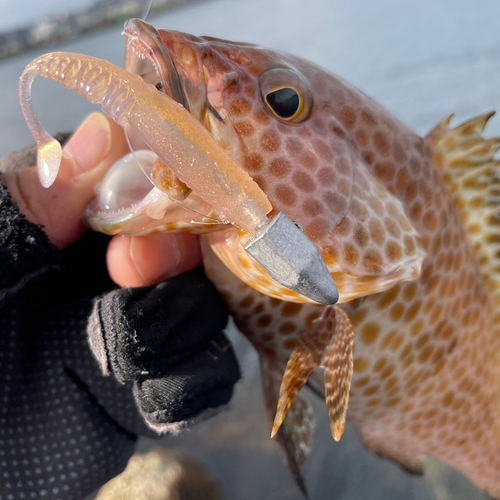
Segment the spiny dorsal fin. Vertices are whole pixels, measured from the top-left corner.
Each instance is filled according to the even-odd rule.
[[[438,162],[444,171],[444,176],[452,191],[452,197],[459,211],[466,231],[476,253],[482,272],[491,284],[497,308],[497,319],[500,320],[500,160],[495,159],[495,155],[500,148],[500,138],[484,139],[483,132],[488,121],[496,112],[489,112],[453,128],[449,126],[452,114],[436,126],[427,136],[438,156]]]

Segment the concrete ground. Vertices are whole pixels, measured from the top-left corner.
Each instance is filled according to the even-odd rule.
[[[500,31],[498,27],[500,4],[497,0],[310,0],[220,0],[200,2],[148,20],[156,26],[230,39],[253,42],[306,57],[338,74],[383,104],[422,135],[449,113],[455,112],[459,121],[500,106]],[[238,385],[230,408],[212,419],[175,438],[166,438],[161,441],[162,446],[187,450],[203,462],[218,479],[226,499],[302,499],[282,462],[277,448],[269,438],[261,398],[256,356],[236,332],[230,331],[239,352],[245,379]],[[458,473],[435,461],[430,461],[424,477],[410,476],[391,463],[377,459],[363,448],[354,429],[350,426],[339,444],[330,439],[326,411],[323,405],[311,395],[318,420],[315,448],[305,467],[307,481],[312,499],[428,500],[483,499],[487,498]],[[0,116],[0,156],[33,142],[18,105],[17,81],[25,65],[38,54],[34,52],[0,63],[0,94],[2,98],[2,112]],[[34,105],[44,126],[51,132],[73,129],[93,107],[71,92],[52,82],[36,81],[34,95]],[[50,48],[103,57],[117,64],[122,62],[124,43],[119,27]],[[500,135],[500,121],[497,117],[488,128],[491,135]],[[140,451],[160,443],[143,440],[139,444]]]

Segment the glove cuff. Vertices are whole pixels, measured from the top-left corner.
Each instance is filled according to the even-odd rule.
[[[120,365],[120,355],[121,351],[118,345],[119,337],[126,325],[126,318],[124,318],[120,306],[119,299],[124,290],[115,290],[108,293],[103,297],[96,299],[87,327],[88,338],[91,349],[98,363],[103,375],[108,376],[112,373],[121,384],[127,383],[127,378]]]
[[[0,300],[7,296],[20,290],[29,282],[44,275],[47,271],[60,268],[61,255],[57,248],[51,243],[41,227],[30,222],[20,213],[17,204],[12,200],[9,190],[2,182],[0,173]]]

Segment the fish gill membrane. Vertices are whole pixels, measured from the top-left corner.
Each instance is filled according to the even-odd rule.
[[[60,52],[46,54],[32,61],[26,68],[20,78],[19,94],[22,111],[37,144],[37,159],[40,182],[45,187],[50,187],[56,179],[62,156],[61,145],[43,128],[34,111],[31,98],[31,87],[37,75],[61,83],[66,87],[74,90],[92,104],[101,104],[102,111],[121,125],[129,124],[132,128],[174,173],[177,178],[223,217],[251,235],[258,225],[273,208],[265,194],[253,180],[216,141],[202,124],[180,104],[168,96],[157,91],[154,86],[143,81],[141,77],[101,59],[78,54]]]

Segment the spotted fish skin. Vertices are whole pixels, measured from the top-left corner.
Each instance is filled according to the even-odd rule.
[[[227,301],[238,327],[260,352],[266,408],[272,425],[277,407],[287,414],[277,434],[289,466],[299,485],[305,490],[301,467],[310,449],[313,421],[308,403],[297,392],[309,377],[323,385],[332,422],[332,434],[339,439],[346,416],[358,429],[366,445],[376,453],[396,460],[409,470],[420,471],[423,457],[432,454],[464,472],[491,495],[500,499],[500,420],[499,416],[500,346],[496,276],[500,269],[491,265],[496,256],[495,233],[478,240],[483,227],[466,216],[479,202],[458,197],[456,191],[475,184],[465,180],[458,182],[450,172],[458,165],[479,171],[487,163],[493,183],[498,181],[493,147],[486,154],[482,132],[487,119],[477,119],[453,130],[446,121],[423,139],[374,101],[338,77],[305,60],[252,45],[158,30],[158,38],[170,54],[188,107],[263,189],[276,211],[281,210],[302,226],[306,235],[317,245],[339,289],[341,304],[329,310],[279,286],[242,250],[237,229],[219,231],[202,238],[205,270]],[[294,88],[302,100],[294,118],[276,116],[267,98],[268,89]],[[494,210],[488,222],[492,228],[500,223]]]
[[[359,275],[366,274],[376,283],[377,266],[380,271],[391,258],[398,259],[406,249],[421,246],[426,253],[418,279],[415,273],[386,291],[358,298],[342,305],[354,328],[354,369],[347,417],[359,430],[366,445],[377,453],[395,459],[408,469],[419,470],[424,455],[434,455],[456,467],[496,498],[500,496],[499,338],[491,287],[479,264],[441,168],[442,158],[437,154],[431,138],[421,138],[382,107],[344,81],[305,61],[281,57],[272,51],[225,44],[222,49],[232,70],[239,76],[223,91],[226,119],[236,130],[245,167],[266,193],[276,210],[282,210],[303,226],[307,236],[319,246],[326,261],[339,274],[349,275],[356,288]],[[225,296],[240,330],[248,336],[264,360],[283,370],[289,356],[325,308],[317,305],[286,302],[265,296],[231,274],[205,245],[205,264],[210,277]],[[309,83],[315,103],[309,119],[299,124],[286,124],[274,118],[263,103],[257,78],[272,65],[296,67]],[[416,239],[404,220],[384,210],[383,201],[394,198],[400,202],[405,216],[418,235]],[[367,279],[359,295],[373,292]],[[361,196],[371,190],[375,192],[368,202]]]

